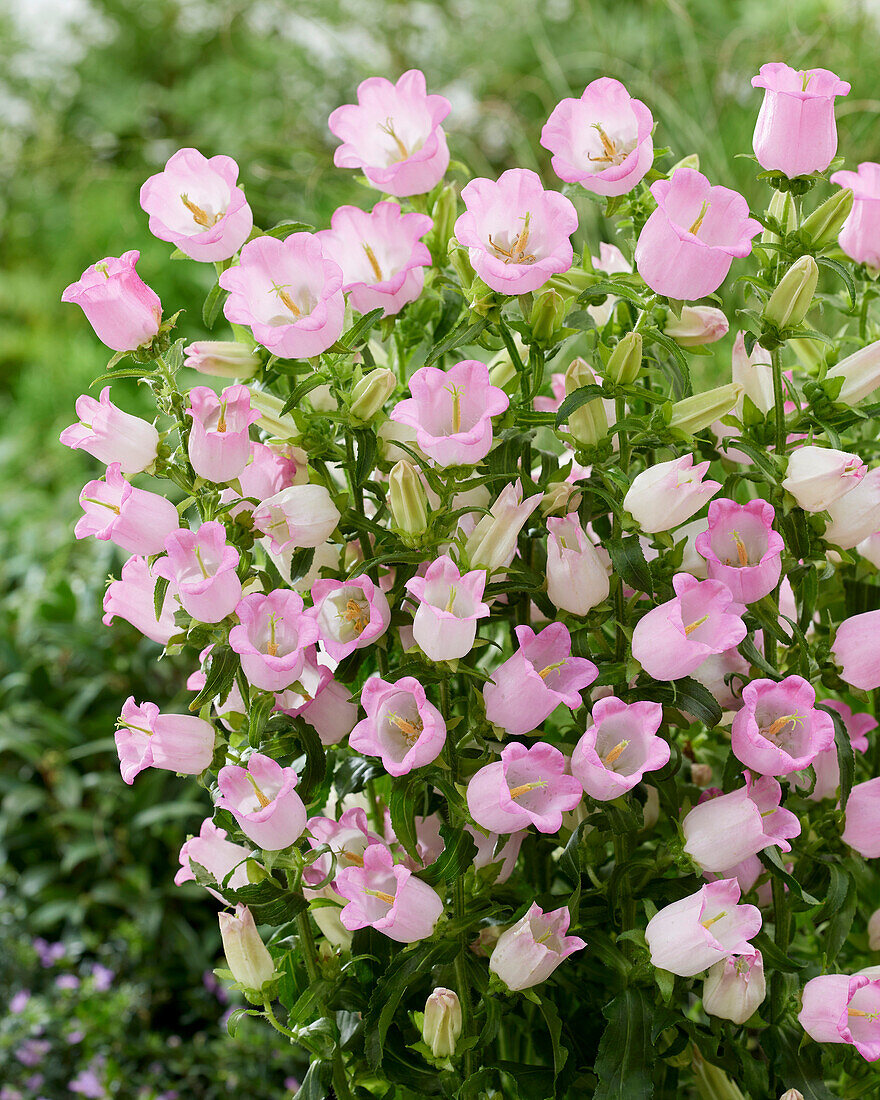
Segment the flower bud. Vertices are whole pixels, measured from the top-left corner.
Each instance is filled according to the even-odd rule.
[[[873,912],[868,922],[868,941],[869,949],[873,951],[880,951],[880,909]]]
[[[377,368],[365,375],[353,388],[350,409],[350,420],[366,424],[381,411],[383,405],[395,388],[396,380],[394,373],[386,368]]]
[[[465,552],[472,569],[484,569],[490,572],[509,566],[515,554],[518,536],[530,515],[538,506],[542,497],[540,493],[524,499],[521,481],[506,486],[491,506],[490,514],[482,516],[467,540]]]
[[[694,784],[702,788],[708,787],[712,783],[713,773],[712,766],[708,764],[694,763],[691,767],[691,779]]]
[[[281,413],[284,402],[266,391],[253,389],[251,393],[251,406],[262,414],[257,424],[275,437],[283,439],[299,437],[299,429],[291,416]]]
[[[665,334],[673,339],[681,346],[686,347],[710,344],[722,339],[728,331],[729,324],[723,312],[715,307],[686,305],[682,308],[680,317],[676,318],[671,312],[664,327]]]
[[[564,319],[568,309],[568,300],[557,290],[551,288],[542,292],[535,298],[530,317],[530,323],[534,339],[541,344],[549,345],[555,343],[559,338]]]
[[[720,960],[710,967],[704,983],[702,999],[705,1011],[709,1014],[741,1025],[747,1021],[762,1003],[767,993],[761,951],[755,950],[753,955],[744,954]]]
[[[238,904],[233,914],[221,912],[219,918],[221,936],[228,966],[235,980],[246,990],[259,991],[263,985],[275,976],[274,961],[260,938],[250,910],[243,904]]]
[[[700,159],[698,153],[691,153],[682,158],[668,171],[669,178],[680,168],[688,168],[696,171],[700,171]]]
[[[809,244],[818,251],[835,242],[853,207],[854,193],[850,188],[843,188],[830,197],[808,216],[802,224],[801,230]]]
[[[582,494],[575,485],[569,482],[564,481],[551,483],[545,492],[540,506],[542,515],[547,516],[555,514],[564,515],[577,511],[582,499]]]
[[[794,352],[802,366],[811,373],[815,373],[820,364],[824,362],[825,358],[824,346],[821,342],[807,338],[792,338],[787,342],[790,349]],[[760,349],[760,344],[755,346]]]
[[[780,1096],[779,1100],[805,1100],[804,1096],[797,1088],[790,1088]]]
[[[443,187],[432,208],[431,215],[433,222],[433,227],[427,239],[431,253],[440,260],[447,255],[448,249],[458,212],[457,185],[449,183]]]
[[[815,260],[810,256],[802,256],[787,271],[764,307],[763,318],[778,329],[797,326],[803,321],[812,303],[818,280],[819,271]]]
[[[772,216],[779,222],[786,233],[793,232],[797,226],[795,205],[786,192],[774,191],[767,213]],[[771,230],[765,228],[760,241],[765,244],[778,244],[781,238]]]
[[[625,385],[633,383],[638,376],[641,367],[642,357],[642,337],[640,333],[634,332],[629,332],[618,342],[611,355],[607,364],[605,373],[608,379],[616,384]]]
[[[448,251],[449,261],[458,278],[463,290],[467,290],[473,283],[476,278],[476,273],[470,262],[467,248],[460,245],[453,237],[449,243]]]
[[[406,460],[399,460],[389,473],[389,504],[397,531],[404,537],[417,538],[426,532],[428,522],[426,493],[419,476],[412,464]]]
[[[245,343],[234,341],[199,341],[184,348],[184,366],[209,375],[244,380],[253,376],[259,367],[261,360],[252,348]]]
[[[701,431],[733,410],[743,390],[742,386],[736,383],[729,383],[723,386],[714,388],[677,402],[673,406],[669,426],[691,434]]]
[[[462,1031],[462,1011],[458,996],[454,991],[441,987],[435,988],[426,1001],[422,1031],[423,1038],[435,1058],[447,1058],[454,1054],[457,1041]]]
[[[607,435],[608,423],[602,399],[598,397],[587,402],[569,416],[568,423],[570,432],[575,441],[585,446],[594,445]],[[565,373],[565,388],[566,396],[587,385],[598,384],[599,380],[585,360],[579,357],[572,361]]]
[[[837,399],[842,404],[855,405],[874,391],[880,384],[880,341],[876,341],[845,358],[829,369],[825,379],[843,378],[844,382]]]

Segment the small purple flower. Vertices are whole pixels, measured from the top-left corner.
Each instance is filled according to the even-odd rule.
[[[64,991],[72,991],[78,989],[80,985],[80,980],[76,975],[70,974],[61,974],[55,980],[55,985],[57,989]]]
[[[36,1039],[26,1039],[15,1051],[15,1056],[20,1063],[27,1067],[33,1067],[41,1063],[51,1049],[51,1045],[48,1040]]]
[[[31,992],[25,988],[16,992],[10,1000],[8,1008],[11,1014],[19,1014],[24,1011],[31,998]]]
[[[94,987],[97,991],[105,992],[111,988],[115,977],[115,971],[99,963],[92,965],[91,971]]]

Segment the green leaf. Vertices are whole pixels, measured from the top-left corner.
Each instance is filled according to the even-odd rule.
[[[222,306],[228,294],[228,292],[217,283],[211,290],[207,296],[203,305],[202,312],[202,319],[205,325],[209,329],[213,329],[216,320]]]
[[[299,1088],[295,1095],[295,1100],[324,1100],[329,1094],[329,1087],[331,1072],[331,1067],[325,1062],[313,1059],[310,1064],[307,1072],[301,1083]]]
[[[190,711],[197,712],[206,703],[210,702],[216,698],[221,705],[228,696],[234,682],[236,672],[240,663],[237,655],[228,645],[215,646],[211,651],[210,661],[207,669],[205,685],[189,705]]]
[[[473,343],[476,339],[489,325],[489,320],[483,317],[478,320],[469,324],[466,319],[458,326],[444,339],[433,348],[425,360],[425,366],[430,366],[450,351],[464,344]]]
[[[821,904],[820,900],[804,890],[800,884],[786,869],[778,848],[772,845],[757,854],[759,858],[765,867],[769,869],[771,874],[783,880],[790,890],[808,905],[817,906]]]
[[[169,580],[164,577],[158,577],[155,584],[154,591],[154,612],[157,622],[160,619],[166,594],[169,584]]]
[[[539,998],[539,1007],[547,1025],[551,1040],[553,1057],[554,1079],[558,1078],[568,1058],[568,1049],[561,1044],[562,1022],[556,1007],[549,999]]]
[[[606,542],[605,546],[612,560],[614,570],[630,588],[648,595],[653,594],[653,580],[638,538],[635,534],[611,539]]]
[[[602,279],[587,287],[579,296],[577,301],[581,304],[589,304],[608,295],[618,298],[622,298],[634,304],[641,309],[645,309],[645,302],[643,296],[635,289],[625,283],[606,279]]]
[[[444,824],[439,830],[445,844],[444,849],[436,861],[420,872],[419,877],[430,885],[435,886],[444,882],[450,884],[463,875],[473,863],[477,850],[474,840],[466,831]]]
[[[285,415],[298,406],[303,397],[313,390],[326,383],[328,379],[322,374],[318,373],[314,373],[301,382],[292,390],[282,406],[280,415]]]
[[[846,893],[843,901],[832,914],[826,928],[822,943],[824,951],[825,965],[822,970],[830,969],[833,963],[846,940],[851,929],[857,906],[858,896],[855,882],[851,876],[847,876],[848,881]]]
[[[655,1049],[651,1041],[651,1010],[644,991],[632,986],[612,1000],[602,1011],[608,1022],[599,1044],[595,1067],[599,1082],[592,1100],[651,1100],[653,1093],[652,1068],[655,1057]]]
[[[572,413],[591,401],[604,396],[604,389],[599,384],[590,384],[574,391],[565,397],[556,413],[555,424],[557,428],[567,422]]]
[[[289,576],[289,580],[292,584],[299,580],[307,574],[311,568],[315,554],[315,548],[303,547],[297,549],[291,556]]]
[[[836,751],[840,774],[840,808],[845,811],[854,780],[855,768],[855,759],[852,744],[841,715],[835,710],[827,705],[817,704],[817,709],[823,710],[831,716],[834,722]]]
[[[689,396],[693,393],[688,361],[686,356],[679,345],[672,339],[655,328],[650,328],[644,334],[645,339],[660,344],[670,355],[674,369],[673,386],[676,399],[681,399]]]
[[[290,235],[300,232],[308,232],[313,231],[314,227],[306,223],[294,220],[284,220],[267,230],[263,231],[262,235],[283,239]]]
[[[329,350],[334,350],[340,346],[347,351],[353,351],[359,346],[365,343],[370,331],[384,315],[384,307],[379,307],[361,316],[340,338],[336,345]]]
[[[844,283],[850,298],[851,308],[855,310],[857,302],[856,288],[854,280],[851,274],[843,264],[829,257],[816,257],[817,264],[828,268],[836,273]]]
[[[634,698],[652,700],[685,711],[699,721],[710,727],[716,726],[721,719],[722,709],[705,686],[688,676],[674,681],[662,682],[638,683],[632,693]]]
[[[420,799],[423,791],[408,777],[392,780],[392,791],[389,803],[389,809],[392,827],[398,840],[408,854],[418,865],[421,861],[418,851],[415,823],[415,806],[417,794]]]
[[[374,432],[368,428],[363,428],[352,431],[357,443],[357,456],[354,474],[354,480],[355,488],[358,489],[365,484],[374,468],[378,451],[378,441]]]

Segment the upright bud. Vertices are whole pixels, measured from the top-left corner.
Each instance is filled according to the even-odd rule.
[[[786,233],[793,232],[797,226],[795,205],[788,193],[774,190],[767,212],[778,221]],[[778,244],[781,238],[771,230],[765,228],[762,234],[761,241],[765,244]]]
[[[580,407],[569,416],[568,423],[570,432],[575,441],[584,446],[594,445],[607,435],[608,423],[603,403],[601,397],[596,397]],[[575,358],[565,372],[565,390],[566,396],[585,386],[598,384],[598,379],[590,366],[581,358]]]
[[[620,340],[610,356],[605,373],[609,380],[616,384],[625,385],[633,383],[638,376],[641,367],[643,342],[641,334],[637,332],[629,332]]]
[[[449,242],[448,253],[450,263],[458,278],[463,290],[467,290],[472,284],[476,278],[476,273],[469,260],[468,249],[458,243],[453,237]]]
[[[228,966],[234,978],[244,989],[256,992],[275,976],[275,967],[271,956],[260,938],[250,911],[244,904],[238,904],[233,914],[221,912],[219,918],[221,936]]]
[[[402,459],[395,464],[389,475],[389,504],[396,530],[405,539],[417,539],[426,532],[428,523],[426,494],[420,478],[414,467],[408,460]]]
[[[808,216],[802,224],[801,230],[805,238],[814,249],[820,250],[836,242],[839,234],[852,210],[855,195],[851,189],[845,188],[835,193]]]
[[[763,318],[779,329],[797,326],[803,321],[812,303],[818,281],[819,269],[812,256],[802,256],[789,268],[772,294],[763,311]]]
[[[689,398],[676,402],[673,406],[669,426],[691,434],[697,433],[732,411],[743,391],[743,387],[737,383],[729,383],[723,386],[714,388]]]
[[[804,1096],[797,1088],[790,1088],[780,1096],[779,1100],[805,1100]]]
[[[431,216],[433,220],[433,227],[427,239],[430,251],[437,261],[442,263],[442,259],[446,256],[458,212],[457,185],[448,182],[442,189],[431,211]]]
[[[184,348],[184,366],[209,375],[244,380],[252,377],[260,366],[261,360],[251,347],[244,343],[233,341],[199,341]]]
[[[542,292],[535,298],[530,317],[531,328],[534,339],[541,344],[548,345],[556,343],[559,339],[564,319],[568,309],[568,300],[557,290],[551,288]]]
[[[396,387],[396,378],[393,372],[386,368],[377,368],[364,375],[353,388],[350,409],[350,417],[353,422],[365,424],[372,420],[381,410],[383,405]]]
[[[462,1012],[458,995],[454,991],[438,986],[428,998],[425,1007],[422,1033],[425,1043],[430,1047],[432,1055],[437,1058],[447,1058],[454,1054],[457,1041],[462,1031]]]

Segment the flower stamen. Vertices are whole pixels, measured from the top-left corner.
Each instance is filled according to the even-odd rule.
[[[509,794],[511,799],[515,799],[533,790],[545,788],[548,784],[546,780],[540,779],[530,783],[523,784],[514,788],[509,788]]]
[[[202,208],[190,200],[186,194],[181,194],[180,199],[192,215],[195,223],[205,228],[211,228],[221,219],[222,213],[210,215]]]
[[[280,285],[273,282],[272,290],[277,293],[280,299],[285,306],[294,316],[298,318],[302,317],[302,312],[293,299],[287,292],[290,284]]]
[[[709,619],[709,613],[699,619],[685,626],[685,635],[688,636]]]
[[[697,235],[710,205],[709,201],[704,201],[702,204],[701,211],[689,229],[688,232],[694,235]]]
[[[386,119],[384,124],[380,124],[380,129],[391,137],[395,143],[399,153],[398,162],[408,159],[410,154],[406,147],[394,130],[393,121],[390,117]]]
[[[611,767],[626,749],[631,741],[623,739],[603,758],[602,763],[607,767]]]
[[[265,808],[271,805],[272,799],[269,799],[263,792],[250,772],[246,772],[247,777],[253,789],[261,808]]]
[[[365,888],[364,892],[369,895],[376,897],[385,902],[386,904],[393,905],[395,901],[394,895],[387,893],[387,892]]]

